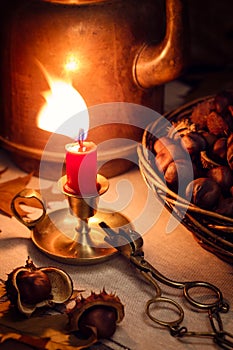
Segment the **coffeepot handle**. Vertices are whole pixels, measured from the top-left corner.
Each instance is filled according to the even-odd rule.
[[[142,88],[149,88],[166,83],[178,77],[181,73],[187,62],[187,41],[186,34],[188,29],[186,24],[187,14],[184,8],[185,4],[185,0],[166,0],[166,32],[163,40],[160,44],[147,43],[141,48],[136,57],[134,62],[133,73],[135,82]]]
[[[33,228],[37,224],[43,220],[46,214],[46,210],[40,194],[36,191],[32,189],[25,189],[15,195],[11,202],[11,209],[14,216],[22,223],[29,228]],[[25,204],[25,200],[33,200],[37,201],[33,203],[39,204],[40,208],[41,206],[42,212],[40,216],[35,219],[28,218],[27,216],[23,216],[18,210],[17,206],[19,206],[19,204]],[[26,205],[30,205],[30,202]]]

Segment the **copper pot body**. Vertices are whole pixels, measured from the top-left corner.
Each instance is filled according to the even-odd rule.
[[[141,1],[129,0],[100,1],[58,0],[23,0],[11,6],[5,18],[3,35],[1,71],[2,77],[1,97],[2,101],[1,126],[0,136],[3,147],[8,150],[17,164],[26,171],[34,171],[37,175],[41,155],[51,134],[37,127],[38,112],[45,102],[42,92],[49,90],[48,81],[43,73],[40,64],[53,77],[60,79],[70,79],[74,88],[78,90],[83,97],[88,107],[113,102],[125,102],[142,105],[162,113],[164,95],[163,84],[179,75],[185,63],[184,55],[185,51],[183,32],[183,11],[182,2],[178,0],[145,0]],[[140,141],[143,132],[132,126],[125,126],[121,125],[111,125],[90,130],[89,138],[98,144],[109,138],[121,137]],[[129,161],[109,160],[102,168],[103,175],[111,177],[128,169]],[[77,58],[80,66],[78,70],[67,75],[63,68],[68,59],[72,55]],[[53,173],[59,158],[56,153],[50,164]],[[53,177],[48,170],[48,178]],[[63,151],[59,148],[58,153]]]

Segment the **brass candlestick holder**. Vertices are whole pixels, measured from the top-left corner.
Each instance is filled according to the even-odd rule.
[[[31,234],[31,238],[34,244],[45,254],[58,261],[69,264],[91,264],[103,261],[117,253],[117,250],[105,241],[105,232],[99,227],[99,223],[104,221],[112,228],[117,228],[124,227],[133,228],[128,219],[123,215],[117,212],[105,209],[98,208],[99,196],[106,192],[109,186],[108,180],[98,173],[97,178],[98,189],[96,195],[85,197],[70,193],[65,190],[66,176],[61,177],[58,183],[58,189],[68,198],[69,207],[53,211],[47,214],[40,194],[35,191],[30,189],[26,189],[16,195],[12,201],[12,210],[16,218],[32,230]],[[27,199],[35,199],[40,202],[43,210],[42,215],[35,220],[26,220],[21,216],[20,212],[17,208],[17,204],[24,202]]]

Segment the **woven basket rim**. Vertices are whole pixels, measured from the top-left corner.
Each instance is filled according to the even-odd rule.
[[[185,211],[183,223],[198,239],[202,241],[200,244],[217,255],[221,257],[228,262],[233,262],[233,241],[228,241],[229,237],[233,239],[233,218],[211,211],[203,209],[191,203],[168,188],[164,181],[156,171],[156,167],[149,158],[150,151],[148,148],[147,139],[149,134],[154,134],[160,118],[165,118],[169,122],[173,121],[177,116],[181,119],[189,114],[194,106],[206,100],[214,99],[214,95],[208,95],[189,102],[172,111],[166,113],[148,125],[143,134],[141,144],[139,144],[137,149],[139,161],[139,167],[144,179],[147,184],[160,198],[168,208],[175,207],[184,212]],[[196,217],[201,218],[198,221]],[[164,136],[167,134],[164,131]],[[205,240],[206,246],[203,242]],[[153,156],[151,152],[152,158],[153,160]]]

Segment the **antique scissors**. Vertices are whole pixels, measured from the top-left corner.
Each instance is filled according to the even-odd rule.
[[[222,293],[218,287],[210,283],[201,281],[193,281],[183,282],[170,279],[163,275],[148,262],[144,259],[143,244],[143,240],[140,234],[133,230],[120,228],[118,232],[110,228],[104,221],[99,224],[107,235],[105,239],[107,243],[114,247],[133,264],[136,268],[143,276],[155,289],[155,296],[146,302],[146,313],[151,320],[158,324],[168,328],[172,336],[179,338],[187,336],[194,337],[208,337],[213,339],[213,341],[224,349],[233,349],[233,334],[224,330],[222,320],[220,314],[229,312],[229,305],[224,301]],[[158,281],[168,286],[182,290],[184,298],[194,307],[200,310],[206,310],[211,325],[212,331],[201,332],[197,331],[190,331],[184,326],[180,326],[184,318],[184,311],[180,304],[170,298],[163,296]],[[163,305],[166,307],[171,307],[176,310],[177,318],[172,320],[166,321],[156,317],[156,311]],[[202,290],[203,296],[198,293],[198,297],[193,297],[194,291]],[[211,295],[211,301],[206,301],[209,292]]]

